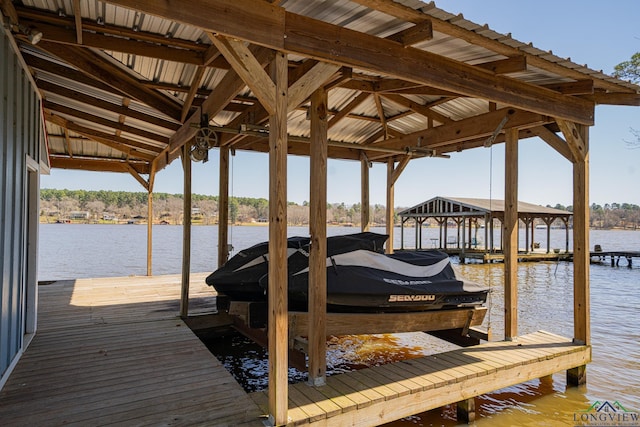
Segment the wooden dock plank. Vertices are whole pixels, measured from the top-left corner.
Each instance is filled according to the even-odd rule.
[[[328,399],[329,399],[338,406],[340,407],[342,412],[353,410],[355,410],[358,406],[357,400],[352,399],[352,393],[345,393],[341,392],[334,388],[335,384],[331,384],[331,386],[327,380],[327,384],[314,388],[319,392]]]
[[[289,393],[292,394],[297,392],[303,395],[309,399],[309,401],[313,402],[324,411],[327,417],[331,417],[342,412],[342,407],[328,398],[315,387],[310,386],[306,383],[300,383],[289,386]]]
[[[152,278],[131,278],[85,279],[40,286],[39,330],[0,393],[0,418],[3,426],[76,424],[80,425],[137,424],[153,424],[189,425],[196,424],[223,425],[239,424],[259,426],[262,412],[220,363],[206,348],[177,315],[180,286],[180,275]],[[215,309],[215,293],[204,284],[204,274],[193,276],[194,313]]]
[[[345,425],[375,425],[466,399],[511,385],[549,375],[555,372],[584,364],[590,360],[590,347],[573,344],[564,338],[551,334],[530,334],[515,342],[500,342],[483,344],[479,346],[459,349],[437,355],[408,360],[329,377],[332,383],[358,384],[355,378],[367,377],[372,379],[365,386],[372,387],[387,377],[386,387],[399,378],[405,378],[410,381],[401,381],[404,386],[415,385],[408,394],[385,395],[385,400],[379,399],[367,406],[324,419],[314,424],[320,426]],[[541,359],[538,349],[555,352],[555,357]],[[501,357],[494,357],[497,352]]]

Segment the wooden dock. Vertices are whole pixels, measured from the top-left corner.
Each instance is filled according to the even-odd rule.
[[[0,393],[0,416],[3,426],[46,425],[92,425],[115,424],[140,425],[262,425],[267,412],[267,392],[247,394],[178,316],[181,276],[172,276],[136,277],[63,281],[40,287],[39,331]],[[346,425],[373,426],[452,403],[463,401],[484,393],[589,363],[591,347],[573,343],[568,339],[544,331],[519,337],[516,342],[492,342],[439,354],[328,377],[326,385],[315,388],[303,383],[289,385],[289,425]],[[204,275],[191,275],[191,313],[210,312],[215,305],[214,293],[204,283]]]
[[[450,404],[533,379],[547,376],[559,371],[586,364],[591,360],[590,347],[574,344],[568,339],[546,332],[542,331],[520,337],[514,342],[495,342],[459,349],[436,355],[403,361],[328,377],[326,385],[314,388],[302,383],[291,385],[289,389],[289,425],[311,424],[315,426],[374,426]],[[266,413],[268,396],[266,392],[251,393],[251,397]]]
[[[592,262],[598,262],[605,263],[608,257],[612,267],[616,267],[621,266],[620,261],[623,260],[622,266],[626,266],[632,268],[634,258],[640,258],[640,251],[595,251],[591,253],[591,258]]]
[[[0,393],[0,418],[3,426],[46,425],[93,425],[116,424],[139,425],[263,425],[259,420],[260,412],[242,388],[177,315],[180,295],[180,276],[155,276],[62,281],[40,287],[38,332]],[[204,283],[204,275],[192,275],[191,304],[194,312],[210,311],[215,305],[214,295]]]

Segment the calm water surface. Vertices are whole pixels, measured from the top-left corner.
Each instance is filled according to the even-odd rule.
[[[476,404],[480,417],[476,424],[482,426],[522,426],[575,425],[574,413],[586,410],[595,401],[619,401],[627,410],[640,411],[640,260],[636,259],[637,264],[630,268],[622,261],[623,267],[591,264],[591,309],[593,362],[587,366],[588,382],[586,387],[566,389],[564,373],[555,374],[551,382],[532,381],[479,397]],[[39,280],[138,275],[146,275],[146,225],[102,225],[40,224]],[[543,330],[571,337],[573,332],[572,303],[573,268],[571,263],[519,263],[519,334]],[[328,360],[337,373],[343,365],[374,364],[401,357],[435,353],[452,348],[451,344],[419,334],[399,334],[391,336],[349,337],[332,343]],[[495,337],[503,336],[503,319],[502,264],[470,264],[457,266],[461,274],[473,280],[485,283],[493,289],[489,300],[490,315],[485,318],[485,327],[490,326]],[[181,272],[182,226],[154,226],[153,274],[173,274]],[[217,260],[217,227],[195,226],[192,235],[192,272],[213,271]],[[640,250],[640,232],[591,230],[591,247],[598,243],[605,250]],[[393,426],[408,426],[457,425],[453,406],[394,422]],[[230,239],[236,251],[268,239],[268,227],[232,227]],[[241,371],[252,373],[246,380],[259,388],[266,368],[259,362],[248,358]],[[551,248],[565,248],[565,230],[551,230]],[[438,234],[437,228],[423,229],[423,247],[427,248]],[[329,235],[357,232],[357,228],[333,227],[328,230]],[[414,229],[405,229],[405,247],[415,246]],[[536,230],[535,240],[546,249],[546,230]],[[307,227],[290,227],[289,235],[308,235]],[[400,231],[396,231],[395,247],[400,247]],[[521,235],[521,248],[525,240]]]

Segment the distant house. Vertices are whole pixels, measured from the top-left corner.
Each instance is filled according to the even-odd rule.
[[[86,220],[90,218],[90,213],[87,211],[74,211],[69,214],[69,218],[73,220]]]

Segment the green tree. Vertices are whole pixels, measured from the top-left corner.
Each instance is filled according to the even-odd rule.
[[[631,56],[631,60],[625,61],[620,63],[614,67],[614,76],[623,79],[628,80],[634,83],[640,83],[640,51]]]
[[[640,84],[640,51],[631,56],[630,60],[622,62],[614,67],[614,75],[615,77],[631,81],[633,83]],[[632,148],[640,148],[640,133],[637,129],[631,128],[630,132],[633,136],[634,140],[625,142]]]
[[[239,207],[239,203],[237,199],[233,197],[229,199],[229,216],[231,223],[236,223],[238,216]]]

